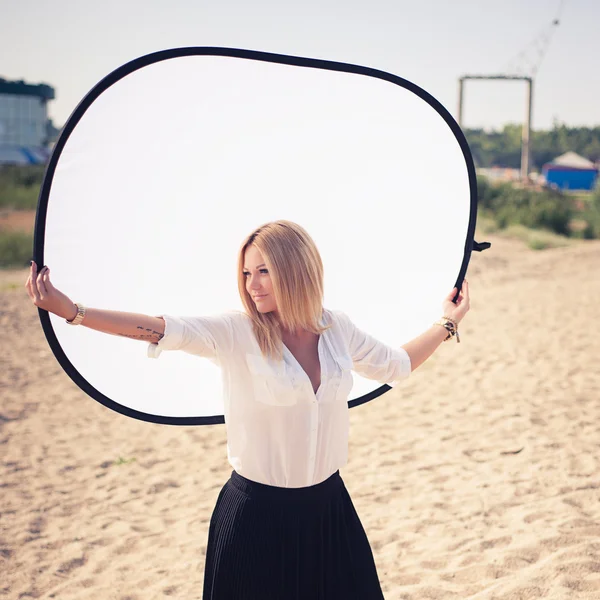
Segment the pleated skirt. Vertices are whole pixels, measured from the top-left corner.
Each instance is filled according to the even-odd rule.
[[[383,596],[372,552],[364,529],[338,470],[323,482],[313,486],[298,488],[282,488],[251,481],[234,471],[220,492],[210,521],[202,600],[382,600]]]

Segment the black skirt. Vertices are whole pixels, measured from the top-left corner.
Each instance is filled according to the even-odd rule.
[[[372,552],[365,532],[338,470],[320,484],[299,488],[282,488],[255,482],[243,477],[234,470],[220,492],[210,523],[204,579],[203,600],[379,600],[383,597]]]

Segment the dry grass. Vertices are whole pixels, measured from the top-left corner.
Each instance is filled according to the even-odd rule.
[[[481,241],[487,235],[491,234],[506,239],[518,240],[522,242],[530,249],[535,250],[564,247],[585,243],[581,240],[574,238],[569,238],[555,233],[551,231],[538,229],[531,229],[519,224],[513,224],[503,229],[499,228],[493,218],[485,216],[479,216],[478,219],[475,237],[477,241]]]

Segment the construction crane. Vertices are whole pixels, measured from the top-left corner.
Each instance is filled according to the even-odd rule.
[[[543,28],[531,42],[508,63],[504,72],[507,73],[535,78],[556,30],[560,23],[559,14],[554,20]],[[560,14],[564,0],[562,0],[559,9]]]
[[[533,81],[539,69],[556,29],[560,23],[560,18],[566,0],[561,0],[555,17],[549,24],[545,26],[527,46],[509,62],[503,73],[490,75],[465,75],[459,78],[458,117],[458,123],[462,128],[463,118],[464,81],[476,79],[483,80],[522,80],[528,84],[527,93],[527,110],[522,132],[521,167],[521,181],[527,181],[529,173],[531,149],[530,144],[533,107]]]

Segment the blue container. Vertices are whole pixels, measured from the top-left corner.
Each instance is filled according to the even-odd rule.
[[[595,169],[580,169],[552,167],[544,167],[542,171],[548,186],[553,186],[553,184],[560,189],[565,190],[579,190],[590,191],[594,189],[599,171]]]

